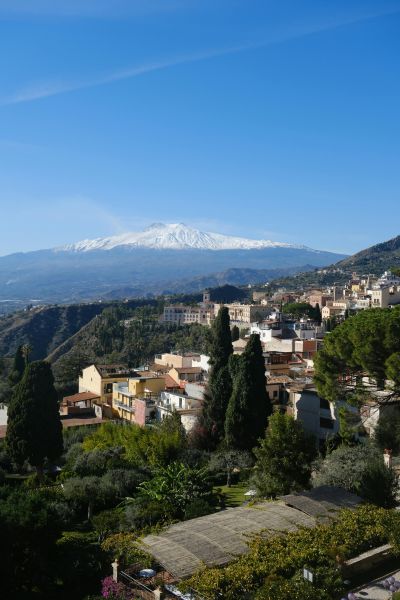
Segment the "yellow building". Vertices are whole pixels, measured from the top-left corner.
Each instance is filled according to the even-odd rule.
[[[82,370],[82,374],[79,378],[79,393],[86,392],[90,392],[99,396],[99,402],[102,404],[112,405],[113,391],[113,384],[120,382],[127,382],[129,377],[136,373],[132,369],[128,369],[125,365],[118,364],[108,365],[96,365],[94,364]]]
[[[166,386],[166,381],[164,376],[150,375],[130,377],[127,382],[115,383],[113,387],[113,396],[112,405],[114,414],[123,420],[143,426],[150,420],[155,417],[156,409],[156,401],[159,397],[161,392],[165,390]]]

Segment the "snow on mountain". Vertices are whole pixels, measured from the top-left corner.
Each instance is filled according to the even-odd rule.
[[[110,237],[91,240],[85,240],[56,249],[60,251],[85,252],[95,250],[109,250],[121,246],[156,249],[177,249],[224,250],[243,250],[270,248],[294,248],[312,250],[303,246],[298,246],[280,242],[275,242],[268,240],[255,240],[201,231],[181,223],[175,224],[169,224],[155,223],[140,232],[132,232]]]

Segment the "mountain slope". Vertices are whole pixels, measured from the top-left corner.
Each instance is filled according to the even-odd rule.
[[[396,237],[384,242],[374,245],[329,266],[321,270],[316,270],[305,273],[301,273],[285,278],[279,278],[271,282],[271,289],[275,289],[281,287],[286,287],[287,289],[308,288],[315,286],[328,285],[335,283],[343,283],[347,281],[352,273],[381,275],[384,271],[395,268],[400,268],[400,235]]]
[[[122,288],[129,288],[132,296],[139,296],[177,289],[182,281],[235,269],[252,269],[259,270],[294,269],[304,265],[315,267],[329,264],[344,256],[281,243],[276,243],[209,234],[183,226],[157,226],[142,232],[148,246],[138,246],[131,236],[130,243],[120,243],[122,238],[109,238],[57,249],[15,254],[0,258],[0,302],[13,301],[56,303],[70,303],[117,296],[113,292]]]

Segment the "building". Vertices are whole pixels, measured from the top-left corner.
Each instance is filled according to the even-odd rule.
[[[301,422],[305,430],[314,435],[322,444],[329,437],[339,432],[339,424],[337,410],[332,403],[322,398],[320,398],[312,382],[295,382],[288,387],[289,395],[288,403],[290,411],[295,419]]]
[[[371,287],[371,289],[367,291],[371,296],[371,308],[387,308],[393,305],[400,304],[400,278],[396,276],[390,271],[386,271]]]
[[[215,315],[217,315],[220,308],[224,306],[228,308],[231,324],[246,324],[250,325],[252,323],[261,321],[271,313],[271,309],[261,304],[249,304],[234,303],[230,304],[214,304]]]
[[[147,376],[140,376],[129,378],[127,382],[114,383],[112,405],[114,415],[123,420],[143,426],[147,423],[156,418],[156,401],[160,396],[161,392],[165,390],[166,384],[165,377],[150,374]]]
[[[195,306],[180,304],[165,306],[162,321],[165,322],[174,323],[180,325],[198,323],[204,325],[210,325],[214,317],[214,310],[212,306]]]
[[[202,399],[191,397],[185,393],[173,392],[162,392],[157,404],[157,415],[159,420],[162,420],[169,416],[175,412],[180,415],[181,422],[186,431],[190,432],[196,424],[202,408]]]
[[[178,351],[175,352],[165,353],[156,355],[154,361],[155,365],[166,366],[164,367],[174,368],[193,367],[193,361],[200,362],[200,356],[198,353],[188,352],[183,353]]]
[[[184,367],[180,368],[174,368],[169,371],[169,374],[172,379],[178,383],[176,384],[182,385],[186,382],[197,382],[202,380],[203,376],[203,371],[201,367]]]
[[[98,365],[93,364],[82,370],[82,374],[79,378],[79,393],[84,392],[90,392],[100,397],[100,404],[112,405],[113,391],[113,383],[127,382],[129,377],[136,372],[122,364]]]

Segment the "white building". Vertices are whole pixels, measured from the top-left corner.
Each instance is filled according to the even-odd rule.
[[[202,400],[198,398],[194,398],[182,393],[174,392],[161,392],[161,396],[157,406],[157,411],[159,420],[162,420],[171,415],[175,410],[180,416],[181,422],[186,431],[190,432],[196,424],[202,408]]]

